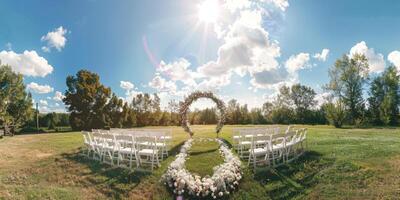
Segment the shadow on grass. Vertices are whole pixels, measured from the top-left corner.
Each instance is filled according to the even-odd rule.
[[[334,164],[334,159],[330,159],[322,158],[322,155],[320,153],[313,151],[308,151],[303,155],[290,163],[280,166],[274,169],[257,169],[254,174],[254,179],[264,186],[266,190],[266,195],[273,199],[290,199],[296,197],[300,197],[307,194],[310,189],[318,183],[318,173]]]
[[[165,160],[161,162],[161,167],[157,169],[152,172],[149,168],[142,168],[131,170],[117,167],[113,167],[91,159],[81,155],[82,151],[80,148],[77,152],[71,153],[65,153],[61,155],[65,159],[77,163],[81,165],[87,166],[88,170],[84,170],[80,172],[80,176],[86,176],[85,181],[83,181],[84,186],[91,187],[95,186],[96,190],[110,198],[115,199],[122,199],[127,197],[131,191],[135,189],[143,180],[160,176],[165,171],[168,164]],[[180,148],[184,144],[182,142],[172,148],[169,153],[169,157],[173,157],[178,153]]]
[[[119,199],[128,194],[128,192],[136,187],[140,183],[142,179],[152,174],[149,171],[137,169],[133,170],[123,169],[124,168],[111,167],[100,162],[92,160],[88,158],[77,153],[71,153],[69,154],[62,154],[63,158],[67,159],[80,164],[87,166],[90,172],[83,173],[80,175],[84,176],[88,176],[87,181],[88,186],[95,186],[98,191],[109,197],[115,198]]]

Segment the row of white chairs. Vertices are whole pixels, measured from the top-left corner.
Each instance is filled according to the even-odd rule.
[[[161,160],[168,156],[169,149],[172,138],[171,131],[161,130],[128,130],[120,129],[122,130],[92,130],[92,132],[83,132],[84,142],[86,149],[85,155],[90,158],[115,166],[127,168],[131,169],[140,167],[141,166],[150,165],[152,170],[157,166],[159,166]]]
[[[248,165],[252,164],[255,169],[257,164],[264,163],[274,167],[291,161],[304,153],[307,146],[306,137],[307,139],[307,129],[305,128],[294,130],[289,126],[284,132],[280,132],[280,128],[270,128],[266,129],[264,128],[256,129],[238,130],[235,136],[236,136],[236,148],[241,158],[248,160]]]

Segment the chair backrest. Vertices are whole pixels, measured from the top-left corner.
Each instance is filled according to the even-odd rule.
[[[305,140],[307,137],[307,128],[303,128],[302,131],[301,140]]]
[[[82,134],[84,141],[85,144],[90,144],[91,143],[89,133],[86,131],[82,131]]]
[[[136,149],[136,145],[134,136],[133,135],[125,134],[119,134],[114,136],[118,145],[118,148],[129,148]]]
[[[274,134],[270,135],[269,146],[270,144],[270,149],[272,149],[273,145],[284,145],[285,141],[285,136],[287,135],[280,133],[278,134]]]
[[[291,144],[295,143],[298,137],[299,132],[298,130],[294,131],[293,130],[291,131],[286,132],[285,137],[285,145],[287,144]]]

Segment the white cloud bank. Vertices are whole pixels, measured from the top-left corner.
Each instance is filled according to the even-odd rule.
[[[53,92],[54,88],[50,87],[52,86],[46,85],[40,85],[34,82],[32,82],[27,85],[27,89],[35,93],[42,94],[46,94],[52,92]]]
[[[60,91],[56,91],[55,93],[55,97],[54,95],[53,100],[61,102],[64,97],[65,99],[65,97]]]
[[[317,59],[318,60],[325,62],[327,58],[330,51],[329,49],[324,48],[321,53],[316,53],[313,57]]]
[[[24,75],[29,76],[38,77],[36,76],[44,77],[49,74],[53,72],[53,68],[48,62],[45,58],[39,56],[36,51],[29,51],[25,50],[22,54],[15,53],[14,51],[1,51],[0,54],[0,59],[2,64],[7,64],[11,66],[13,70]]]
[[[66,40],[65,34],[67,33],[67,29],[65,29],[61,26],[41,37],[41,41],[46,42],[47,44],[47,45],[42,47],[42,50],[45,52],[50,52],[52,47],[60,51],[65,47],[67,39]]]
[[[390,54],[389,52],[388,59],[397,69],[400,74],[400,51],[392,51]]]
[[[368,60],[369,68],[369,72],[372,73],[379,73],[383,71],[384,71],[385,66],[385,62],[384,57],[383,55],[379,53],[375,53],[375,51],[373,48],[369,48],[364,40],[354,45],[350,50],[350,56],[352,57],[356,54],[360,54],[365,55],[365,56]]]

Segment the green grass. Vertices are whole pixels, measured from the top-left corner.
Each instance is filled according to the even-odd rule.
[[[400,129],[391,128],[355,129],[337,129],[326,126],[309,126],[308,152],[296,161],[273,170],[257,169],[254,173],[246,167],[244,162],[244,176],[237,191],[230,195],[228,199],[397,199],[400,195]],[[183,142],[189,136],[179,127],[173,127],[174,137],[172,155],[162,162],[162,166],[152,173],[144,170],[130,171],[111,167],[89,160],[78,155],[82,142],[81,133],[64,133],[14,136],[0,139],[0,199],[133,199],[174,199],[173,195],[159,180]],[[191,172],[203,175],[212,175],[212,168],[223,161],[217,149],[217,143],[194,144],[186,166]],[[215,137],[214,126],[194,126],[195,137]],[[238,126],[225,126],[220,135],[230,143],[232,128]]]
[[[220,155],[219,150],[219,144],[215,141],[201,141],[195,140],[191,149],[190,148],[190,153],[188,159],[185,164],[186,168],[192,173],[199,175],[203,177],[207,175],[212,176],[214,167],[223,163],[223,159]]]

